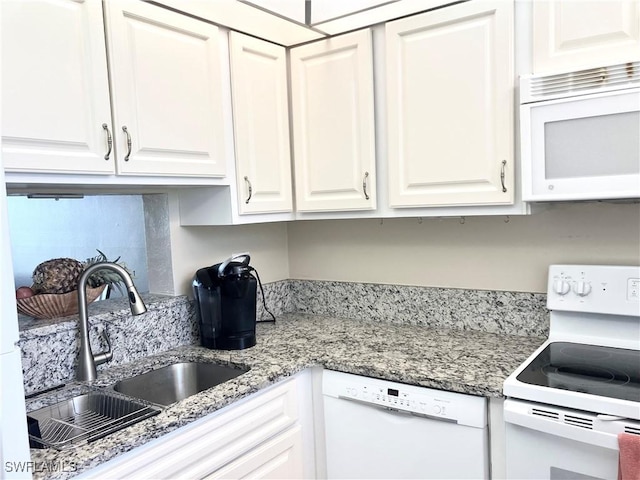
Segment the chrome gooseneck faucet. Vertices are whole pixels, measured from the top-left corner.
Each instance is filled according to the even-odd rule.
[[[118,264],[109,262],[104,262],[91,265],[84,271],[79,280],[78,285],[79,324],[80,338],[80,353],[76,373],[76,379],[82,381],[94,381],[97,377],[96,366],[111,360],[113,356],[110,343],[106,333],[102,332],[102,337],[106,342],[108,347],[107,351],[97,354],[93,354],[91,347],[89,336],[89,325],[87,309],[86,286],[87,281],[90,275],[99,270],[105,269],[115,271],[123,280],[127,290],[131,311],[133,315],[140,315],[146,312],[147,308],[140,297],[132,280],[128,272]]]

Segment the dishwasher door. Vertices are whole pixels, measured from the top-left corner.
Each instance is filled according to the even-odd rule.
[[[486,402],[484,398],[429,389],[334,372],[325,371],[323,381],[327,475],[329,479],[345,478],[358,479],[388,478],[401,479],[482,479],[489,478],[489,456]]]

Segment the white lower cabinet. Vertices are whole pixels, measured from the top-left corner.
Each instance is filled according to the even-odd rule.
[[[83,474],[78,478],[141,478],[168,479],[239,478],[247,476],[254,478],[301,478],[315,475],[314,437],[302,434],[313,429],[313,416],[308,414],[308,406],[312,404],[311,395],[311,371],[307,370],[290,379],[249,397],[127,453]]]
[[[280,479],[298,479],[304,477],[302,446],[302,429],[301,425],[296,425],[252,451],[242,456],[233,462],[205,478],[210,479],[239,478]]]

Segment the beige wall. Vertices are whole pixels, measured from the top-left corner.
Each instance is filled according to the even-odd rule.
[[[251,265],[257,269],[263,284],[289,278],[289,270],[287,240],[287,223],[281,223],[238,226],[204,227],[180,227],[176,197],[169,196],[172,262],[175,293],[192,296],[191,281],[197,269],[223,261],[233,253],[251,252]]]
[[[253,265],[257,268],[264,283],[290,278],[346,281],[529,292],[545,292],[547,266],[554,263],[621,264],[640,265],[640,205],[594,203],[553,205],[543,212],[529,216],[511,217],[507,223],[504,217],[467,217],[463,225],[458,218],[424,219],[420,225],[418,219],[385,219],[382,225],[376,219],[315,221],[220,227],[180,227],[175,204],[171,203],[171,246],[175,293],[191,295],[190,282],[197,268],[220,262],[233,252],[251,251]]]
[[[293,222],[288,227],[290,278],[311,279],[533,292],[545,292],[547,266],[555,263],[640,264],[640,204],[580,204],[558,204],[541,213],[524,217],[512,217],[505,224],[505,217],[467,217],[463,225],[459,219],[424,219],[421,225],[416,218],[387,220],[381,225],[379,219]]]

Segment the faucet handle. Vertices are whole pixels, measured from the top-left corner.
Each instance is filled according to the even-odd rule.
[[[112,360],[113,356],[110,340],[103,327],[100,332],[100,335],[107,345],[107,350],[98,354],[93,355],[95,366],[108,362]]]

